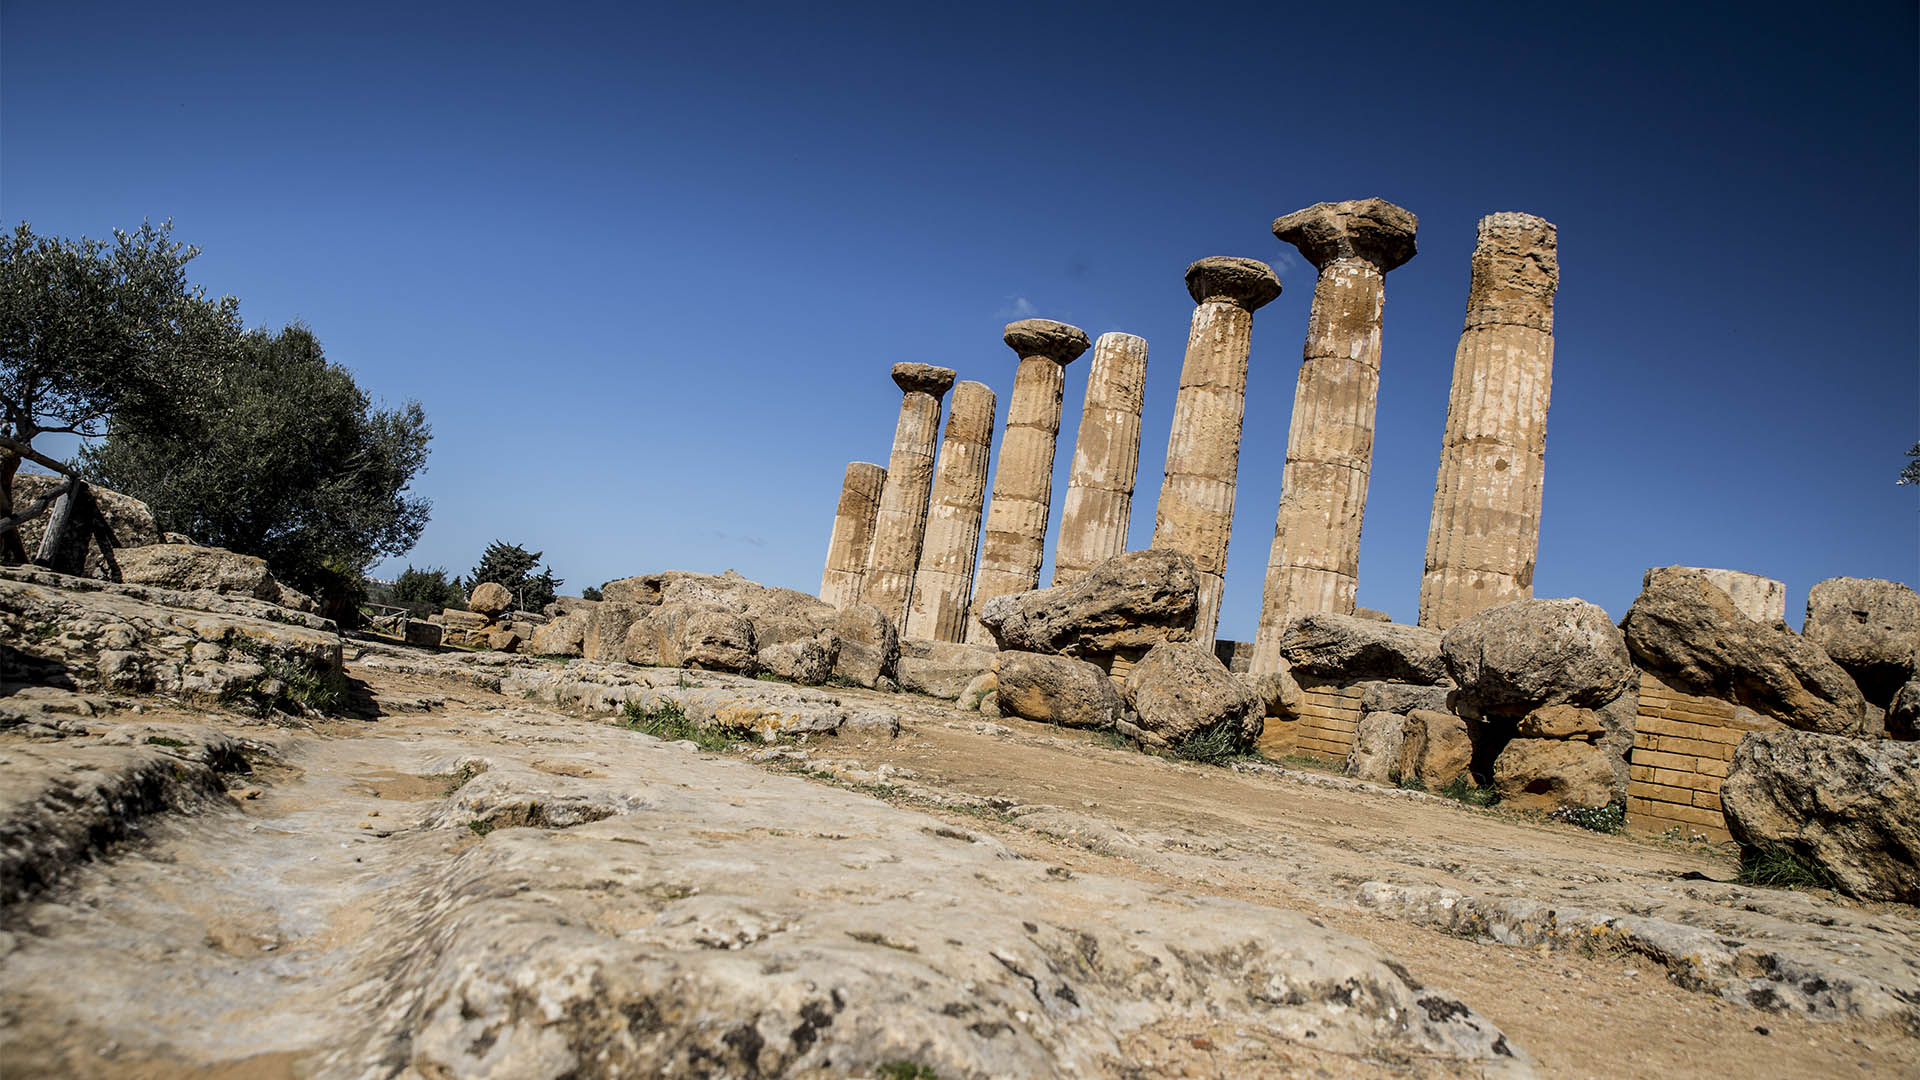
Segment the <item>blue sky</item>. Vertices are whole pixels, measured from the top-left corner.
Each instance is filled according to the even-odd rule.
[[[1920,149],[1914,5],[1349,6],[623,5],[100,4],[0,3],[0,217],[68,237],[166,219],[203,252],[190,271],[211,292],[238,295],[250,325],[308,321],[333,358],[384,401],[422,400],[435,430],[432,461],[415,488],[434,500],[433,522],[406,562],[464,571],[496,537],[541,550],[570,588],[664,568],[739,571],[767,583],[816,588],[845,462],[886,460],[899,399],[887,369],[903,359],[945,364],[1007,395],[1015,367],[999,328],[1029,313],[1149,340],[1149,383],[1132,546],[1148,541],[1191,306],[1181,272],[1203,255],[1248,255],[1274,264],[1286,293],[1255,317],[1247,418],[1221,635],[1252,638],[1315,271],[1269,232],[1272,218],[1318,201],[1383,196],[1420,215],[1420,255],[1388,277],[1378,432],[1361,559],[1360,602],[1412,622],[1476,219],[1493,210],[1527,210],[1559,225],[1562,273],[1537,596],[1582,596],[1622,616],[1646,567],[1675,563],[1740,568],[1784,579],[1794,624],[1810,584],[1838,574],[1920,581],[1920,492],[1892,484],[1920,430]],[[1085,360],[1070,367],[1055,496],[1056,523],[1086,379]]]

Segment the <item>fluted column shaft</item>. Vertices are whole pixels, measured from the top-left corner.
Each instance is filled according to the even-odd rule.
[[[983,514],[997,401],[991,388],[979,382],[960,382],[955,388],[932,488],[924,538],[905,625],[906,636],[937,641],[958,642],[964,639]]]
[[[874,524],[887,470],[874,463],[852,462],[846,468],[819,593],[819,598],[840,608],[858,602],[870,550]]]
[[[1557,231],[1552,224],[1527,214],[1497,213],[1482,219],[1472,264],[1467,317],[1457,351],[1420,596],[1419,625],[1443,630],[1483,609],[1531,597],[1543,493],[1545,441],[1553,362],[1553,303],[1558,284]]]
[[[937,441],[942,397],[954,380],[952,369],[909,363],[894,366],[893,377],[904,393],[885,482],[875,524],[872,548],[862,587],[861,602],[875,606],[898,626],[905,621],[923,538]]]
[[[1187,272],[1189,291],[1196,301],[1170,433],[1165,472],[1158,503],[1152,547],[1181,551],[1194,559],[1198,582],[1198,610],[1191,642],[1210,651],[1216,638],[1237,485],[1237,471],[1243,426],[1253,311],[1278,296],[1282,288],[1270,268],[1252,260],[1217,257],[1196,262]]]
[[[1137,477],[1148,344],[1137,336],[1112,332],[1101,335],[1095,343],[1084,407],[1078,432],[1055,559],[1054,586],[1069,585],[1103,562],[1125,552],[1133,492]]]
[[[1313,611],[1352,614],[1356,606],[1359,551],[1370,472],[1380,373],[1385,273],[1413,256],[1416,219],[1407,211],[1378,199],[1321,204],[1276,221],[1275,235],[1296,245],[1319,269],[1292,411],[1279,502],[1250,670],[1261,675],[1280,668],[1279,643],[1290,620]]]
[[[1090,344],[1081,330],[1048,320],[1024,320],[1008,325],[1004,340],[1020,356],[986,520],[979,568],[971,604],[966,642],[989,645],[994,641],[979,617],[986,603],[995,597],[1037,589],[1049,519],[1055,453],[1062,406],[1065,364],[1082,354]]]

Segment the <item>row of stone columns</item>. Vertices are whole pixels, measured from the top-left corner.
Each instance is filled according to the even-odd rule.
[[[996,402],[990,388],[960,383],[937,462],[933,454],[941,399],[955,372],[923,364],[896,364],[893,376],[905,395],[888,470],[860,462],[848,467],[820,594],[832,603],[873,603],[917,638],[991,644],[978,615],[993,597],[1037,589],[1048,523],[1066,366],[1090,347],[1084,331],[1047,319],[1009,323],[1004,338],[1019,359],[983,540],[980,531]],[[1526,214],[1494,214],[1480,222],[1465,330],[1460,341],[1421,591],[1421,625],[1444,627],[1482,608],[1529,596],[1537,542],[1556,269],[1554,226]],[[1297,248],[1319,270],[1295,397],[1253,663],[1256,674],[1278,668],[1280,634],[1301,613],[1355,611],[1358,553],[1369,476],[1380,370],[1384,275],[1415,255],[1415,215],[1382,199],[1318,204],[1275,221],[1274,234]],[[1178,394],[1152,544],[1193,556],[1201,581],[1197,644],[1215,640],[1235,496],[1253,312],[1281,294],[1272,269],[1251,259],[1216,257],[1192,263],[1185,278],[1196,305]],[[1095,348],[1056,555],[1055,584],[1068,584],[1125,549],[1144,403],[1146,342],[1111,332]]]

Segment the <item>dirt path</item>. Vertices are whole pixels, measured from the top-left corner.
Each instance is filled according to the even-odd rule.
[[[1729,876],[1726,855],[1537,826],[1479,812],[1153,759],[1079,735],[1008,720],[976,732],[978,718],[923,701],[873,695],[871,703],[901,709],[907,726],[898,739],[827,739],[757,756],[762,770],[863,789],[997,839],[1015,852],[1063,869],[1299,913],[1386,949],[1419,981],[1452,989],[1535,1057],[1539,1075],[1562,1077],[1794,1076],[1920,1076],[1920,1041],[1895,1023],[1828,1022],[1768,1013],[1681,988],[1645,957],[1541,952],[1464,940],[1360,905],[1356,889],[1367,881],[1625,902],[1677,916],[1705,908],[1684,875]],[[354,1037],[382,1006],[386,973],[370,968],[364,944],[393,930],[393,896],[428,890],[428,879],[486,840],[485,829],[427,827],[462,778],[462,756],[480,752],[548,776],[590,783],[613,774],[624,744],[586,718],[526,717],[527,703],[457,682],[363,670],[372,697],[390,708],[377,722],[329,722],[313,733],[264,730],[227,715],[153,710],[143,721],[211,724],[276,747],[279,763],[260,767],[233,806],[154,824],[143,838],[7,914],[0,937],[0,1076],[306,1077],[316,1054]],[[1164,1075],[1369,1075],[1349,1059],[1283,1052],[1223,1060],[1208,1037],[1164,1034],[1155,1047],[1134,1041]],[[1919,929],[1911,912],[1785,895],[1751,897],[1746,915],[1764,930],[1802,910],[1840,923],[1834,934],[1882,934],[1889,949],[1909,951]],[[757,804],[745,793],[731,805],[750,824]],[[771,812],[755,829],[778,836],[785,822]],[[705,848],[727,851],[724,829]]]

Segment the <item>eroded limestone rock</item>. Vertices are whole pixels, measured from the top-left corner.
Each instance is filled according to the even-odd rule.
[[[1442,637],[1442,655],[1449,673],[1459,686],[1458,699],[1483,713],[1521,714],[1548,705],[1571,704],[1590,708],[1618,698],[1635,676],[1624,638],[1601,608],[1575,598],[1524,600],[1481,611],[1454,624]]]
[[[1124,554],[1102,564],[1073,584],[997,598],[983,611],[983,620],[1000,648],[1081,657],[1109,656],[1121,651],[1144,651],[1163,641],[1190,641],[1196,613],[1197,584],[1193,560],[1179,551],[1155,549]]]
[[[1078,728],[1111,729],[1123,710],[1122,698],[1105,672],[1091,663],[1069,657],[1016,651],[999,652],[995,691],[998,708],[1003,713],[1030,720]]]
[[[1884,708],[1915,672],[1916,657],[1920,655],[1920,594],[1902,583],[1877,579],[1835,578],[1816,583],[1809,592],[1803,633],[1855,679],[1867,701]]]
[[[1232,734],[1234,746],[1248,749],[1257,741],[1263,727],[1263,716],[1253,692],[1224,666],[1210,650],[1194,644],[1165,642],[1153,647],[1127,674],[1123,698],[1136,715],[1136,723],[1150,745],[1176,748],[1196,736],[1223,728]]]

